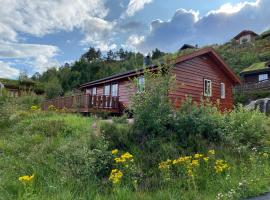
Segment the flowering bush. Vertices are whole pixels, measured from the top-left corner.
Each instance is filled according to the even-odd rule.
[[[31,111],[35,111],[39,110],[39,107],[36,105],[32,105],[30,108]]]
[[[178,179],[184,182],[188,185],[192,184],[196,190],[197,186],[197,182],[200,178],[200,176],[207,174],[213,176],[217,176],[220,174],[226,174],[230,168],[228,163],[224,160],[218,159],[215,158],[215,151],[210,149],[206,155],[198,153],[188,156],[181,156],[173,160],[169,159],[165,161],[160,162],[158,166],[166,182],[174,179]]]
[[[119,184],[122,182],[126,182],[124,183],[129,184],[131,183],[134,188],[137,188],[138,174],[138,170],[134,162],[134,158],[133,155],[128,152],[126,152],[122,154],[119,153],[118,149],[115,149],[111,151],[111,152],[114,158],[114,164],[113,162],[114,169],[112,169],[109,177],[109,181],[111,181],[114,185]]]

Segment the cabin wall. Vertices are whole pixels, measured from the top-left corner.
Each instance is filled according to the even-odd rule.
[[[130,102],[132,96],[136,93],[136,89],[130,80],[122,80],[124,81],[120,81],[118,87],[119,101],[123,103],[124,106],[128,106]]]
[[[243,76],[244,83],[258,83],[259,81],[259,75],[262,74],[268,74],[268,78],[270,78],[270,72],[263,72],[261,73],[247,74]]]
[[[176,86],[169,92],[169,96],[171,99],[175,107],[179,107],[186,99],[188,97],[192,97],[192,100],[199,103],[202,97],[204,99],[209,98],[215,105],[219,100],[219,103],[221,110],[229,109],[233,109],[233,97],[232,90],[233,86],[231,81],[213,60],[208,56],[204,56],[202,57],[196,57],[192,59],[176,64],[174,68],[172,68],[172,74],[176,74]],[[212,81],[212,97],[203,97],[204,87],[204,79],[208,79]],[[221,82],[225,83],[225,99],[221,99]]]

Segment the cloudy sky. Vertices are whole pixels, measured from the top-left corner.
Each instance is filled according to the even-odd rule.
[[[20,71],[26,71],[30,76],[35,72],[42,72],[53,66],[58,66],[66,62],[71,62],[78,59],[91,45],[105,52],[111,49],[115,50],[122,47],[126,49],[147,53],[156,47],[167,52],[173,52],[185,43],[202,45],[225,42],[244,29],[251,29],[258,33],[270,28],[270,0],[144,0],[39,0],[0,0],[0,77],[17,78]]]

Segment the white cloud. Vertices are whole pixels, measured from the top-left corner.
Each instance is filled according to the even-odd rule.
[[[125,13],[125,15],[130,17],[131,16],[132,16],[137,12],[143,9],[146,4],[150,4],[153,0],[130,0],[128,7]]]
[[[82,28],[90,17],[102,18],[106,16],[108,11],[104,6],[104,0],[51,0],[47,1],[25,0],[1,0],[0,15],[0,24],[7,30],[11,30],[15,32],[21,32],[26,33],[37,36],[42,36],[50,33],[54,33],[58,31],[71,31],[75,28]],[[0,37],[3,35],[1,33]]]
[[[49,67],[58,66],[58,62],[53,58],[58,54],[59,50],[56,46],[47,45],[31,44],[16,43],[6,42],[0,42],[0,60],[1,58],[10,59],[17,59],[21,64],[25,64],[33,70],[35,71],[42,72],[49,68]]]
[[[210,11],[207,15],[211,14],[215,14],[222,13],[229,14],[236,13],[240,11],[246,6],[248,5],[253,6],[257,6],[259,4],[259,0],[258,0],[254,2],[240,2],[236,4],[227,3],[223,5],[218,9],[216,10]]]
[[[6,78],[13,79],[18,77],[19,75],[19,70],[15,68],[13,68],[7,63],[0,61],[0,78]]]
[[[228,41],[242,30],[249,29],[253,30],[259,33],[269,28],[270,28],[270,23],[269,0],[258,0],[251,2],[244,2],[237,4],[226,4],[215,10],[211,11],[204,16],[199,17],[199,13],[191,10],[178,9],[170,20],[166,21],[156,20],[151,23],[149,31],[145,36],[144,40],[137,44],[135,47],[141,51],[146,52],[156,48],[156,47],[164,51],[174,51],[181,47],[185,43],[204,45],[215,43],[222,43]]]
[[[117,48],[117,45],[113,43],[114,44],[109,44],[105,42],[99,42],[101,43],[97,44],[96,48],[100,49],[100,51],[105,52],[111,50],[113,50]]]

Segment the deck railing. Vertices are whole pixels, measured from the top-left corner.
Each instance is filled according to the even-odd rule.
[[[250,92],[258,90],[269,90],[270,88],[270,81],[266,80],[268,81],[263,81],[255,83],[249,83],[243,84],[239,86],[237,86],[234,88],[235,92],[239,93],[240,92]]]
[[[60,97],[50,100],[45,100],[42,104],[42,109],[44,110],[48,110],[51,104],[52,105],[58,109],[66,109],[71,111],[88,112],[102,110],[114,112],[119,112],[119,97],[117,96],[97,95],[83,94],[79,94],[77,95],[70,96],[64,97]]]

